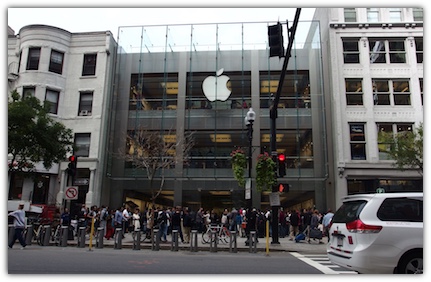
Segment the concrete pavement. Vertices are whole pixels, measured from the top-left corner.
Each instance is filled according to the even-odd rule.
[[[258,238],[258,242],[255,247],[244,244],[247,238],[237,237],[236,251],[241,252],[290,252],[294,252],[318,254],[326,254],[326,247],[327,239],[325,236],[322,240],[323,244],[319,244],[318,240],[314,240],[312,239],[310,243],[304,240],[297,243],[287,237],[283,238],[279,238],[279,244],[273,244],[271,237]],[[103,248],[115,248],[119,249],[126,248],[138,250],[145,249],[156,250],[157,246],[152,244],[150,239],[146,240],[139,245],[134,245],[133,238],[131,233],[126,233],[125,238],[121,239],[121,248],[119,242],[115,242],[114,238],[109,239],[103,238],[103,243]],[[202,238],[202,233],[197,233],[197,251],[204,251],[211,252],[216,251],[235,252],[235,246],[234,242],[227,241],[227,243],[218,242],[216,250],[214,245],[211,246],[209,243],[203,243]],[[159,247],[160,250],[176,250],[175,246],[172,242],[172,238],[169,234],[166,242],[160,242]],[[179,242],[178,245],[178,250],[185,251],[196,251],[189,242],[188,244]],[[75,240],[69,240],[67,245],[70,247],[78,247],[78,240],[75,236]],[[91,241],[91,248],[99,248],[102,244],[98,244],[97,240],[93,237]],[[90,242],[88,234],[85,241],[85,248],[90,248]]]

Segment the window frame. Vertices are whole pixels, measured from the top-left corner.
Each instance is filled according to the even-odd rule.
[[[346,102],[347,106],[363,106],[363,88],[362,83],[363,85],[363,79],[361,78],[345,78],[345,88]],[[355,82],[356,86],[353,85]],[[360,84],[358,87],[358,83]],[[357,102],[354,101],[359,101]]]
[[[343,58],[343,60],[344,64],[359,64],[360,62],[359,38],[342,38]],[[351,49],[346,47],[354,47],[352,46],[356,47]],[[351,58],[353,58],[356,60],[351,60]],[[353,45],[355,42],[356,46]]]
[[[378,38],[368,38],[370,64],[403,64],[407,63],[406,54],[406,42],[405,38],[392,38],[388,39]]]
[[[52,89],[47,88],[46,90],[45,99],[49,104],[50,102],[50,108],[49,113],[57,115],[58,114],[58,110],[60,95],[60,91]],[[49,94],[55,95],[54,100],[56,100],[57,101],[52,101],[50,96],[52,96]]]
[[[41,47],[32,47],[28,49],[28,53],[27,60],[26,70],[38,70],[39,68],[40,59],[41,53]]]
[[[51,72],[56,73],[61,75],[62,73],[64,61],[64,52],[59,51],[52,48],[50,56],[49,69],[47,69]]]
[[[357,17],[356,8],[344,8],[343,13],[344,11],[344,21],[347,22],[357,22]]]
[[[91,116],[92,114],[92,107],[94,95],[94,91],[82,91],[78,92],[80,93],[79,101],[78,114],[80,116]]]
[[[350,136],[349,140],[350,142],[350,146],[351,160],[357,161],[362,161],[367,159],[366,148],[366,137],[365,132],[366,128],[365,127],[365,123],[349,123],[349,130]],[[361,154],[354,154],[354,152],[358,152],[362,150]],[[354,140],[354,139],[358,139],[359,140]],[[360,149],[355,149],[358,148]]]
[[[95,76],[96,72],[97,60],[97,53],[86,53],[88,54],[84,54],[83,61],[82,76]]]
[[[422,64],[423,62],[423,37],[417,37],[416,39],[415,37],[415,41],[416,57],[416,62]]]
[[[91,137],[91,133],[75,133],[74,138],[74,148],[76,148],[76,150],[74,150],[74,154],[78,157],[89,157],[90,153]]]
[[[367,22],[370,23],[379,22],[380,20],[380,9],[378,8],[367,8]]]

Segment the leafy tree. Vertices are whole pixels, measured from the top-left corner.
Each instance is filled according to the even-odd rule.
[[[126,151],[120,151],[119,157],[132,164],[135,168],[146,170],[147,176],[150,182],[151,197],[152,205],[163,190],[164,182],[164,173],[165,169],[174,167],[178,163],[187,161],[190,151],[194,145],[194,140],[193,133],[187,133],[181,138],[177,138],[175,131],[170,130],[162,134],[158,131],[149,131],[143,128],[138,129],[128,134],[126,144]],[[160,175],[161,181],[159,187],[153,187],[154,180],[156,175]]]
[[[9,171],[11,174],[11,181],[13,181],[13,174],[17,172],[32,172],[34,168],[35,163],[42,162],[44,167],[48,169],[52,167],[53,163],[58,163],[66,159],[66,154],[72,151],[73,139],[72,130],[67,128],[61,123],[54,121],[49,115],[49,102],[41,104],[40,100],[33,96],[28,96],[22,99],[16,90],[13,90],[8,101],[8,154],[11,158],[8,165]]]
[[[423,176],[423,126],[422,122],[416,130],[410,131],[406,131],[400,132],[396,134],[388,133],[379,133],[379,142],[382,143],[390,144],[389,146],[385,146],[385,151],[389,156],[389,157],[395,161],[394,166],[401,170],[404,170],[408,168],[415,169]]]

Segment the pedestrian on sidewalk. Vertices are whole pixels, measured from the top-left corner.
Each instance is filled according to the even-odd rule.
[[[190,238],[192,223],[192,218],[190,214],[190,211],[188,207],[185,207],[184,210],[183,220],[184,242],[185,243],[187,244],[190,243]]]
[[[27,246],[23,237],[23,232],[25,228],[25,218],[24,203],[19,203],[18,209],[15,211],[9,213],[8,216],[9,216],[13,217],[14,221],[13,226],[14,224],[14,233],[13,240],[8,244],[9,248],[12,248],[16,241],[18,239],[22,247],[21,249],[23,249]]]
[[[297,210],[293,210],[290,215],[289,220],[290,218],[290,236],[289,240],[293,241],[298,234],[299,232],[300,219],[300,215],[298,211]]]
[[[184,243],[184,239],[181,227],[181,207],[177,206],[175,209],[175,211],[172,216],[172,230],[177,230],[179,238],[181,238],[182,243]],[[172,241],[174,241],[173,239]]]

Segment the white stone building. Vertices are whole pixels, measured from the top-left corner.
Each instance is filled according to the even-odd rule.
[[[333,196],[334,204],[328,199],[328,206],[335,208],[341,204],[340,199],[344,195],[365,192],[375,192],[379,187],[390,193],[399,190],[422,190],[422,175],[415,170],[400,171],[394,167],[392,162],[382,150],[387,144],[379,143],[378,132],[396,132],[413,130],[424,120],[423,95],[423,8],[317,8],[313,19],[320,21],[326,100],[327,125],[329,138],[328,143],[330,169],[334,177],[328,179],[327,187]]]
[[[21,199],[36,204],[63,205],[66,198],[64,191],[71,186],[78,186],[78,200],[72,200],[72,209],[75,201],[84,203],[88,206],[101,203],[102,169],[105,164],[106,146],[106,135],[110,122],[110,104],[112,93],[113,68],[116,51],[116,43],[110,31],[102,32],[71,33],[65,30],[55,27],[40,25],[30,25],[22,28],[17,36],[10,27],[8,33],[8,93],[15,89],[22,95],[33,95],[42,101],[48,100],[51,104],[51,116],[72,130],[74,135],[74,143],[77,149],[74,153],[78,158],[76,177],[73,184],[66,171],[68,164],[68,160],[54,166],[49,170],[44,169],[42,165],[37,165],[38,180],[34,183],[32,179],[16,179],[10,191],[9,199],[16,199],[19,193]]]

